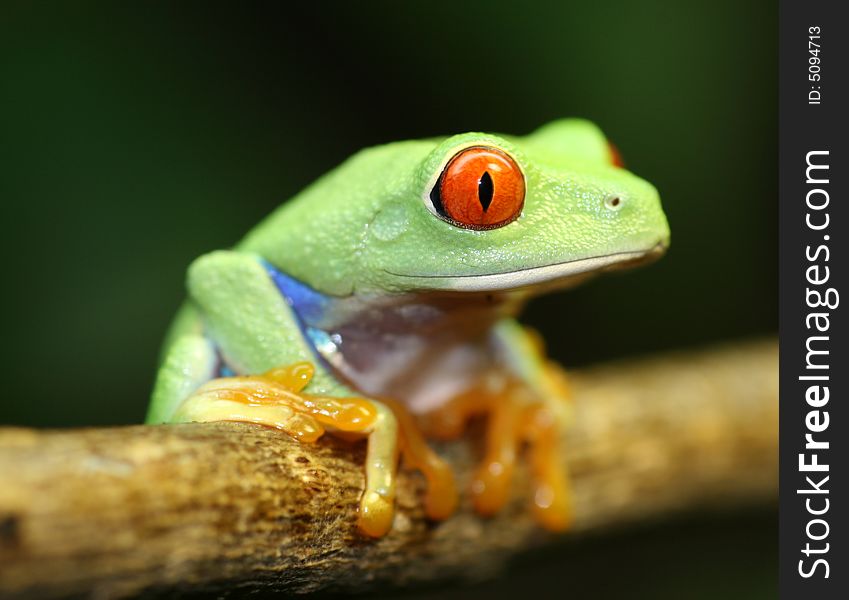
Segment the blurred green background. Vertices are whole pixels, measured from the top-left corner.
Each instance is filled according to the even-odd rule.
[[[489,2],[230,3],[4,3],[0,9],[0,197],[3,203],[3,361],[5,376],[0,423],[39,426],[100,425],[139,422],[143,417],[163,333],[183,294],[184,268],[200,253],[230,245],[281,202],[363,146],[401,139],[479,130],[523,134],[558,116],[580,116],[595,120],[622,151],[628,167],[659,187],[672,229],[672,249],[662,261],[646,269],[601,279],[578,290],[533,301],[524,320],[545,332],[552,356],[569,366],[774,332],[777,327],[777,101],[777,5],[766,1]],[[766,509],[754,513],[699,517],[577,545],[559,551],[560,563],[539,576],[575,597],[774,597],[777,592],[776,512]],[[500,583],[464,591],[507,597],[520,592],[508,582],[539,581],[523,566]],[[624,569],[641,576],[617,584],[608,574]],[[570,583],[568,563],[575,563],[579,586]]]

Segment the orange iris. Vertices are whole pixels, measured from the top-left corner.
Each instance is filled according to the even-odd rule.
[[[437,209],[458,226],[473,229],[491,229],[505,225],[517,218],[522,210],[525,194],[525,182],[523,174],[515,161],[503,151],[492,147],[475,146],[461,150],[447,164],[437,184],[435,203]]]
[[[610,156],[610,160],[613,166],[621,168],[624,168],[624,162],[621,154],[617,147],[613,143],[608,141],[608,147]]]

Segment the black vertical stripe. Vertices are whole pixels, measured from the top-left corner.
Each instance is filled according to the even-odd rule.
[[[489,173],[485,172],[481,177],[478,184],[478,198],[482,206],[484,212],[486,212],[492,201],[494,191],[494,187],[492,179]]]

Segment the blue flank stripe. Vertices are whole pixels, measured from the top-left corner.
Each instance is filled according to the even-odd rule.
[[[279,271],[267,261],[263,261],[263,265],[280,292],[292,307],[302,327],[319,322],[325,312],[328,302],[328,298],[305,284]]]

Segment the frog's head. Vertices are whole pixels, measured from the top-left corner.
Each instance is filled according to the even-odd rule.
[[[655,187],[621,167],[616,151],[593,124],[580,120],[556,121],[521,139],[474,133],[453,136],[437,144],[418,164],[407,197],[388,201],[373,219],[364,258],[369,264],[369,271],[383,289],[400,290],[492,291],[552,285],[565,285],[598,271],[645,263],[661,255],[669,244],[669,228]]]
[[[660,255],[669,243],[669,230],[655,187],[618,165],[613,148],[594,124],[581,120],[559,120],[523,138],[474,133],[461,134],[444,139],[401,142],[363,150],[287,204],[248,237],[243,247],[255,250],[282,269],[323,293],[342,297],[351,293],[378,294],[426,291],[485,292],[567,285],[598,271],[643,263]]]

